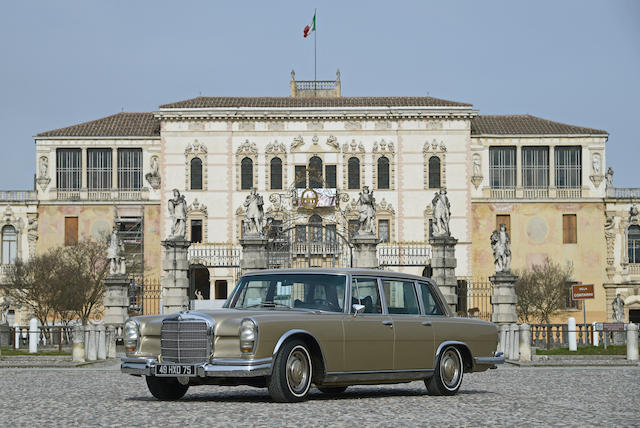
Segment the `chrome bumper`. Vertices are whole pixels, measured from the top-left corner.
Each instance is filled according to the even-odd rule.
[[[196,364],[196,377],[258,377],[271,375],[272,369],[272,358],[266,358],[255,360],[231,359],[213,359],[208,363]],[[135,358],[129,357],[122,357],[121,372],[134,375],[138,375],[155,376],[155,366],[160,363],[155,358],[144,357]],[[164,374],[163,377],[168,377]]]
[[[476,357],[474,358],[476,366],[477,365],[490,365],[503,364],[505,361],[505,359],[502,351],[496,351],[493,357]]]

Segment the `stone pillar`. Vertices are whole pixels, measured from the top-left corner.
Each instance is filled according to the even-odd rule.
[[[638,346],[638,324],[629,323],[627,326],[627,360],[632,361],[638,361],[639,357]]]
[[[129,280],[126,275],[110,275],[105,278],[105,295],[104,302],[105,312],[104,321],[106,325],[123,325],[128,317],[129,298],[128,295]]]
[[[493,310],[491,321],[499,325],[517,323],[517,319],[516,308],[517,298],[515,294],[514,283],[518,277],[508,272],[499,272],[489,278],[493,285],[493,292],[491,297],[491,301]]]
[[[107,326],[106,339],[107,354],[107,358],[112,359],[116,358],[116,331],[117,331],[115,327],[111,325]]]
[[[531,361],[532,352],[531,347],[531,332],[530,325],[525,323],[520,325],[519,332],[520,336],[519,349],[519,361]]]
[[[431,264],[433,273],[432,278],[436,283],[443,295],[452,313],[456,314],[457,303],[458,299],[457,292],[458,285],[455,270],[457,266],[457,261],[455,255],[455,246],[459,240],[449,236],[437,236],[429,239],[432,251]]]
[[[568,320],[568,337],[569,351],[577,351],[577,336],[576,319],[573,317],[569,317]]]
[[[379,268],[379,262],[377,256],[377,246],[380,241],[375,235],[356,234],[351,240],[353,246],[352,261],[352,266],[356,268],[375,269]]]
[[[32,318],[29,323],[29,353],[37,353],[39,334],[38,323],[36,318]]]
[[[520,339],[519,332],[519,328],[517,324],[512,324],[510,327],[512,343],[511,346],[511,353],[510,360],[519,360],[519,351],[520,345],[519,341]]]
[[[16,323],[15,322],[13,326],[14,328],[14,349],[19,349],[20,345],[20,337],[21,339],[20,329],[19,325]]]
[[[97,360],[104,360],[107,358],[106,341],[106,328],[103,322],[96,326],[97,351]]]
[[[11,340],[11,329],[8,324],[0,324],[0,347],[8,347]]]
[[[169,314],[189,309],[189,285],[188,274],[189,266],[187,250],[191,242],[183,239],[174,240],[170,239],[160,242],[164,249],[164,253],[162,267],[164,272],[161,281],[162,291],[161,295],[162,301],[162,308],[163,314]]]
[[[499,326],[499,341],[498,346],[500,351],[502,351],[506,359],[507,355],[507,336],[508,328],[509,328],[507,324],[503,324]]]
[[[72,361],[77,362],[85,362],[84,335],[84,327],[81,323],[73,327],[73,338],[72,357]]]
[[[85,331],[86,331],[85,338],[86,338],[85,342],[86,360],[89,361],[97,361],[97,350],[96,331],[94,326],[87,323]]]
[[[240,240],[240,244],[242,245],[242,256],[240,262],[240,267],[243,274],[248,271],[266,269],[268,266],[266,245],[267,247],[267,239],[261,236],[255,235],[257,236],[249,236]]]

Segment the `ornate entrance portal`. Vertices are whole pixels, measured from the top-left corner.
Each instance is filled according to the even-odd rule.
[[[318,267],[352,267],[352,246],[344,236],[337,232],[334,225],[323,225],[315,223],[304,225],[299,225],[282,230],[277,230],[269,236],[267,247],[267,260],[268,268],[295,268]]]

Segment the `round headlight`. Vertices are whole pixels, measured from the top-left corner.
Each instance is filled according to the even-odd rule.
[[[240,347],[242,353],[250,353],[254,352],[257,336],[257,327],[254,321],[250,319],[244,319],[241,323],[239,331]]]
[[[134,352],[137,350],[139,339],[139,323],[132,319],[128,319],[124,324],[123,339],[126,352]]]

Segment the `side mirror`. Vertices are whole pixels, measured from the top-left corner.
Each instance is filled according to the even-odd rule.
[[[358,315],[357,314],[363,313],[365,309],[365,306],[360,304],[353,304],[352,307],[354,310],[354,317]]]

